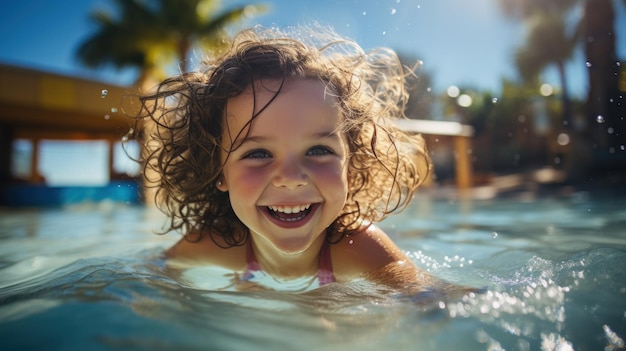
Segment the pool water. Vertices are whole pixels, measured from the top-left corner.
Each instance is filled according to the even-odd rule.
[[[153,234],[165,220],[150,209],[105,202],[50,210],[0,210],[0,336],[3,350],[346,350],[622,350],[626,336],[626,201],[621,197],[601,197],[582,192],[567,196],[543,198],[514,197],[492,200],[466,200],[419,195],[408,210],[380,224],[419,266],[450,282],[484,288],[484,293],[447,301],[436,298],[401,296],[362,282],[335,284],[304,292],[236,292],[226,289],[230,276],[218,270],[200,268],[183,272],[165,268],[158,254],[178,239],[176,234],[161,236]]]

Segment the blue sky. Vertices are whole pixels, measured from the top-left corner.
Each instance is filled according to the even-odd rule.
[[[453,85],[491,91],[498,96],[502,78],[516,79],[512,58],[515,48],[523,42],[524,31],[521,24],[506,18],[500,11],[496,0],[304,0],[260,0],[253,2],[269,4],[269,13],[249,19],[243,26],[260,25],[282,27],[317,22],[334,27],[336,31],[359,42],[365,49],[382,46],[388,47],[424,61],[423,69],[433,77],[433,92],[438,93]],[[0,0],[0,63],[28,67],[120,85],[130,85],[137,75],[133,70],[117,71],[111,69],[91,70],[84,67],[76,60],[75,53],[79,44],[96,30],[88,14],[97,9],[111,9],[112,0]],[[44,153],[50,157],[43,162],[48,169],[73,169],[71,165],[62,165],[58,163],[76,159],[97,161],[93,154],[105,152],[107,148],[96,143],[89,148],[90,152],[83,157],[70,150],[51,146]],[[574,95],[584,96],[586,91],[586,68],[583,55],[580,51],[569,64],[570,90]],[[626,15],[621,0],[616,8],[619,23],[616,29],[619,57],[626,60]],[[222,0],[223,9],[250,2],[242,0]],[[555,71],[548,71],[543,79],[558,86]],[[90,177],[85,183],[101,183],[106,181],[106,174]],[[100,169],[100,163],[95,163],[91,168]],[[68,182],[81,182],[72,177]],[[72,157],[58,157],[70,153]],[[57,179],[55,175],[48,178]]]
[[[316,21],[333,26],[339,33],[355,39],[366,48],[385,46],[413,55],[424,61],[424,69],[434,77],[434,91],[441,91],[450,85],[471,86],[484,90],[499,91],[502,77],[515,78],[512,57],[515,47],[523,41],[523,29],[521,25],[504,17],[497,6],[497,0],[348,0],[317,0],[313,1],[263,0],[255,2],[270,4],[270,12],[250,20],[245,24],[288,26]],[[110,70],[91,71],[81,66],[75,59],[75,51],[80,42],[96,30],[88,16],[94,9],[111,8],[111,0],[2,0],[0,6],[0,62],[30,67],[124,85],[132,82],[135,73]],[[572,77],[571,90],[576,94],[583,94],[586,87],[584,58],[580,54],[569,66],[569,72]],[[624,9],[620,6],[618,12],[621,22],[617,30],[620,57],[626,57],[626,40],[620,39],[626,37]],[[222,0],[222,6],[226,8],[251,2],[242,0]],[[557,83],[553,71],[544,76],[550,82]]]

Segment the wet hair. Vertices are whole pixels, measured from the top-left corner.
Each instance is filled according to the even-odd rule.
[[[248,127],[257,114],[253,115],[245,128],[228,143],[222,142],[227,100],[237,96],[256,82],[266,79],[286,81],[302,79],[314,79],[325,83],[327,92],[336,96],[342,120],[341,132],[346,135],[349,149],[347,174],[349,190],[345,206],[333,224],[327,229],[327,241],[338,242],[346,235],[372,222],[380,221],[392,212],[404,209],[409,204],[416,189],[426,178],[431,166],[422,136],[405,133],[394,126],[394,119],[405,118],[403,112],[408,96],[405,86],[406,79],[414,76],[413,70],[403,66],[393,51],[381,48],[366,53],[355,43],[340,37],[329,28],[301,27],[288,32],[257,27],[238,32],[228,50],[219,56],[206,58],[199,70],[169,78],[159,84],[154,91],[141,97],[141,111],[137,120],[142,133],[144,176],[145,186],[156,188],[155,202],[158,208],[170,217],[166,232],[176,230],[186,233],[194,233],[193,237],[198,240],[207,234],[221,247],[241,246],[249,238],[249,230],[236,216],[229,201],[228,193],[218,190],[216,184],[221,176],[225,161],[221,155],[225,151],[227,155],[245,139]],[[224,145],[232,145],[229,150],[223,150]]]

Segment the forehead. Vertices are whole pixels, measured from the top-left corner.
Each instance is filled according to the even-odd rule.
[[[245,89],[242,94],[228,100],[226,108],[226,123],[228,131],[233,139],[243,129],[242,137],[249,132],[279,130],[297,126],[316,129],[325,128],[337,129],[341,121],[340,113],[334,92],[321,81],[313,79],[284,80],[259,80]]]

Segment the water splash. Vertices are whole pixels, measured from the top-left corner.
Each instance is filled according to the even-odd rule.
[[[541,346],[542,351],[574,351],[572,344],[559,335],[552,333],[548,335],[542,333],[541,336],[542,341]]]
[[[611,330],[609,326],[605,324],[604,326],[603,324],[603,330],[607,339],[608,343],[608,344],[605,348],[606,351],[611,351],[616,350],[623,349],[625,345],[624,340],[617,335],[616,333]]]
[[[122,142],[126,142],[131,138],[133,137],[135,130],[134,132],[134,128],[130,128],[130,129],[122,138]]]

